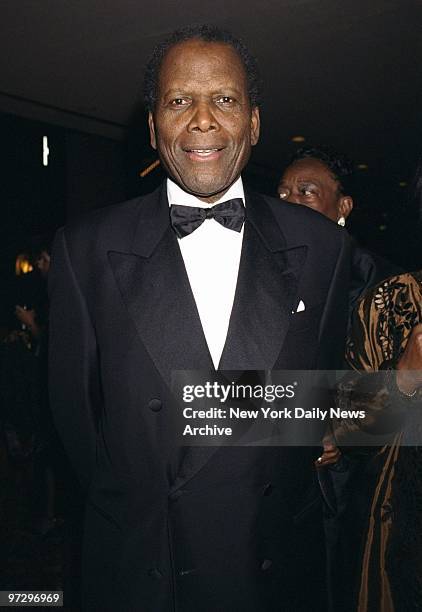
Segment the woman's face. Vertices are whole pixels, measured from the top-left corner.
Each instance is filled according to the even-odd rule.
[[[278,194],[280,198],[290,202],[307,206],[316,210],[327,217],[337,222],[341,216],[347,217],[352,207],[352,199],[341,194],[339,183],[325,164],[314,158],[305,158],[296,161],[285,170],[278,187]],[[345,207],[344,200],[350,200],[351,204]]]

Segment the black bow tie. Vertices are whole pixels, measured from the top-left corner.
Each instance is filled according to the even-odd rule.
[[[171,224],[176,234],[179,238],[183,238],[193,232],[202,224],[205,219],[213,218],[223,226],[234,231],[240,232],[245,218],[245,210],[242,198],[237,198],[228,200],[209,208],[205,208],[177,205],[171,205],[170,212]]]

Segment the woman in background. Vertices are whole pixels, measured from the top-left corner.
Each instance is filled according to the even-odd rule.
[[[349,158],[328,145],[305,146],[297,150],[284,170],[280,178],[277,190],[279,198],[295,204],[304,205],[317,211],[342,227],[347,226],[347,220],[354,208],[355,177],[354,166]],[[350,294],[350,308],[354,307],[362,292],[385,278],[402,270],[379,256],[362,247],[352,238],[353,243]]]
[[[394,368],[398,370],[397,384],[407,405],[407,424],[395,445],[383,447],[372,460],[368,471],[376,474],[374,491],[370,506],[360,573],[358,604],[359,612],[421,611],[422,607],[422,398],[420,391],[422,380],[422,271],[391,277],[369,291],[359,304],[352,323],[352,328],[347,350],[347,360],[352,367],[359,370],[370,371]]]
[[[354,571],[356,553],[351,551],[362,534],[362,522],[366,524],[364,541],[360,561],[358,600],[346,608],[363,612],[410,612],[422,609],[422,505],[422,452],[418,447],[400,446],[410,443],[409,434],[413,433],[417,445],[422,439],[422,433],[418,436],[411,418],[417,416],[411,409],[422,402],[418,390],[422,382],[422,271],[391,276],[395,269],[382,259],[355,245],[351,283],[357,287],[378,285],[367,291],[358,303],[352,321],[346,356],[349,366],[357,370],[369,372],[385,369],[397,369],[397,385],[404,402],[409,402],[409,419],[406,430],[398,438],[397,444],[383,447],[370,458],[361,462],[357,475],[350,473],[345,481],[348,492],[345,498],[342,491],[337,491],[339,498],[343,497],[343,513],[327,520],[328,553],[333,560],[330,572],[335,577],[332,581],[335,591],[338,576],[347,573],[346,566],[350,562],[350,572]],[[295,155],[281,177],[278,192],[280,198],[310,207],[343,226],[353,207],[351,179],[352,169],[351,162],[328,146],[301,148]],[[344,459],[336,445],[326,444],[317,468],[334,469]],[[415,197],[422,215],[422,159],[415,177]],[[338,592],[333,599],[344,608],[348,597]],[[355,304],[360,296],[353,288]],[[345,583],[341,583],[340,591],[345,591]]]
[[[397,369],[397,384],[407,408],[407,424],[396,445],[382,448],[372,462],[376,477],[369,513],[361,566],[357,609],[361,612],[409,612],[422,610],[422,374],[422,269],[415,272],[392,276],[371,289],[359,303],[353,318],[347,349],[347,361],[354,369],[366,371]],[[414,196],[422,218],[422,158],[418,166],[414,183]]]

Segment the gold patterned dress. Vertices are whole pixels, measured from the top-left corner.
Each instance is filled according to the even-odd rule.
[[[375,474],[368,513],[365,538],[362,549],[357,608],[358,612],[410,612],[422,610],[422,446],[400,446],[405,430],[397,439],[396,444],[382,448],[371,461],[370,471]],[[403,351],[412,328],[422,321],[422,271],[390,277],[369,291],[360,302],[354,316],[347,348],[347,360],[353,369],[367,371],[394,368]],[[413,409],[420,409],[420,404],[416,403]]]

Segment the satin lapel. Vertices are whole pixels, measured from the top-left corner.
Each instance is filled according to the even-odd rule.
[[[213,369],[212,361],[205,339],[194,299],[176,237],[170,226],[167,200],[164,189],[160,199],[152,198],[144,202],[130,253],[109,251],[109,260],[118,286],[125,304],[141,339],[156,367],[166,384],[170,387],[172,370]]]
[[[271,369],[280,353],[288,329],[291,312],[296,306],[297,289],[301,271],[306,257],[306,245],[288,245],[286,238],[277,223],[264,199],[255,194],[246,200],[247,216],[237,285],[227,338],[219,366],[220,370],[266,370]]]
[[[163,188],[159,203],[156,199],[144,203],[130,253],[110,252],[109,259],[117,283],[126,306],[142,342],[167,386],[172,390],[172,370],[201,370],[210,371],[210,379],[215,372],[179,247],[174,233],[170,226],[167,197]],[[177,478],[170,490],[170,494],[195,475],[216,451],[219,447],[209,447],[205,448],[189,447],[184,454]]]

